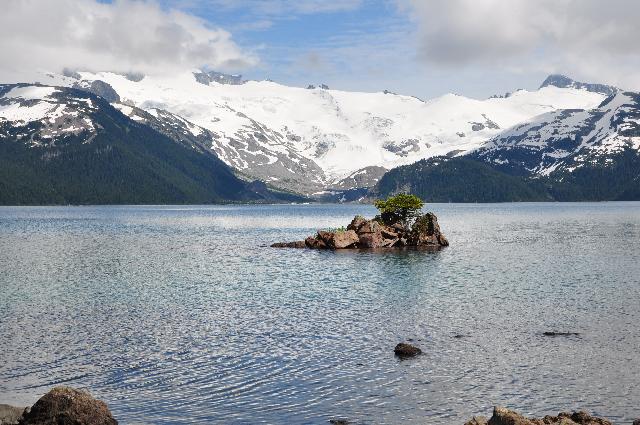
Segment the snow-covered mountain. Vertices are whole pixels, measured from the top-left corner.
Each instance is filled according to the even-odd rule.
[[[613,86],[601,84],[585,83],[576,81],[566,76],[558,74],[551,74],[543,82],[540,87],[541,88],[552,86],[560,88],[571,88],[584,90],[609,96],[616,94],[620,90]]]
[[[497,168],[518,174],[547,176],[555,172],[571,172],[582,167],[613,162],[615,156],[626,150],[640,152],[640,94],[636,93],[618,91],[596,108],[586,110],[574,109],[565,109],[547,113],[504,131],[477,150],[474,155],[487,162],[494,164]]]
[[[563,109],[543,114],[503,131],[477,149],[456,157],[437,157],[393,169],[384,175],[372,191],[372,196],[384,196],[403,191],[414,193],[430,201],[478,202],[531,201],[640,200],[640,93],[616,91],[594,109]]]
[[[165,111],[145,110],[119,103],[110,103],[103,97],[89,92],[86,87],[75,88],[29,84],[0,84],[0,205],[34,204],[205,203],[229,201],[262,202],[301,201],[299,196],[270,190],[260,182],[249,183],[238,178],[232,169],[218,158],[211,149],[211,135],[189,122]],[[111,90],[104,82],[88,86],[92,90]]]
[[[181,120],[188,123],[185,129],[214,151],[223,161],[248,178],[262,180],[274,186],[309,194],[329,189],[348,189],[358,185],[373,185],[385,170],[434,156],[460,154],[474,150],[506,129],[542,114],[564,109],[592,109],[605,100],[606,94],[575,84],[557,88],[552,81],[535,91],[519,90],[506,97],[478,100],[452,94],[425,101],[388,92],[370,93],[348,92],[323,88],[300,88],[284,86],[270,81],[244,81],[241,77],[196,71],[170,76],[135,76],[112,73],[67,72],[63,75],[48,74],[42,78],[42,84],[75,87],[107,93],[116,106],[127,113],[126,107],[136,107],[159,119]]]
[[[88,143],[95,135],[97,127],[89,115],[97,109],[91,98],[63,94],[63,89],[47,86],[37,86],[25,84],[17,85],[0,85],[0,137],[6,138],[10,136],[15,137],[31,147],[53,146],[68,136],[83,136]]]

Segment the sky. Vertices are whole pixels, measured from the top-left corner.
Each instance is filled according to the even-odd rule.
[[[581,81],[613,84],[625,89],[640,90],[640,2],[635,0],[412,0],[2,0],[4,12],[0,18],[0,81],[16,81],[35,71],[60,71],[65,67],[78,70],[156,73],[166,73],[197,68],[239,73],[250,79],[270,79],[283,84],[301,86],[324,83],[335,89],[365,91],[387,90],[428,99],[449,92],[480,98],[521,88],[534,89],[551,73],[561,73]]]

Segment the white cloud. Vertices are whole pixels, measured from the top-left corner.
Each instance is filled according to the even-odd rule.
[[[152,1],[117,0],[111,4],[98,2],[94,0],[5,0],[0,18],[0,50],[3,56],[0,68],[0,77],[23,74],[34,71],[58,71],[65,67],[90,70],[135,71],[149,73],[169,71],[174,69],[207,66],[225,70],[234,70],[255,64],[257,59],[239,48],[233,41],[229,32],[211,27],[201,19],[175,10],[164,10]]]
[[[580,77],[600,80],[628,87],[640,87],[640,24],[640,2],[631,0],[399,0],[400,5],[418,25],[418,57],[425,63],[446,66],[487,67],[520,69],[524,72],[536,71],[565,72]]]

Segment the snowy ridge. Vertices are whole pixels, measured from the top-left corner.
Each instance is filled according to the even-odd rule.
[[[90,113],[96,109],[91,99],[82,97],[62,96],[60,89],[54,87],[33,85],[22,85],[12,86],[0,86],[0,136],[5,135],[11,132],[19,139],[25,139],[30,146],[42,146],[53,145],[58,138],[85,133],[85,143],[89,143],[96,131],[96,127],[90,117]]]
[[[223,161],[248,177],[260,179],[277,186],[305,193],[314,193],[349,178],[352,174],[369,167],[391,168],[434,156],[465,153],[474,150],[505,129],[526,121],[538,115],[564,109],[592,109],[604,100],[605,95],[580,88],[562,88],[550,85],[535,91],[519,90],[508,97],[478,100],[450,94],[426,101],[414,97],[385,93],[362,93],[316,88],[310,89],[290,87],[267,81],[247,81],[237,85],[220,84],[213,79],[205,84],[196,80],[193,71],[172,76],[145,76],[141,79],[108,72],[94,73],[80,72],[72,76],[50,74],[44,79],[47,84],[67,86],[91,86],[96,81],[102,81],[115,90],[122,104],[134,106],[151,114],[161,110],[190,122],[193,129],[209,137],[208,144]]]
[[[525,123],[512,127],[494,138],[473,153],[485,161],[506,169],[521,170],[525,173],[544,176],[560,170],[571,171],[588,164],[606,163],[612,161],[611,157],[627,149],[640,150],[640,94],[628,92],[618,92],[596,108],[585,110],[566,109],[543,114]]]
[[[601,84],[586,83],[575,81],[566,76],[558,74],[552,74],[546,78],[540,87],[554,86],[561,88],[568,88],[581,89],[609,96],[614,95],[621,90],[612,86]]]

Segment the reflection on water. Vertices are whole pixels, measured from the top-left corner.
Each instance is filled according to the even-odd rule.
[[[637,353],[640,341],[640,203],[608,203],[604,204],[432,205],[452,246],[437,253],[410,251],[378,253],[362,251],[328,252],[266,248],[271,242],[301,239],[318,227],[344,226],[356,213],[373,215],[373,207],[356,205],[159,207],[0,208],[0,348],[0,402],[28,405],[56,383],[87,388],[106,401],[122,423],[326,423],[330,417],[347,417],[362,423],[462,423],[473,414],[488,414],[494,404],[506,405],[538,416],[578,407],[627,423],[640,414],[640,357]],[[394,344],[410,337],[417,341],[425,354],[403,362],[393,357]],[[543,337],[541,333],[548,330],[581,332],[579,337]]]

